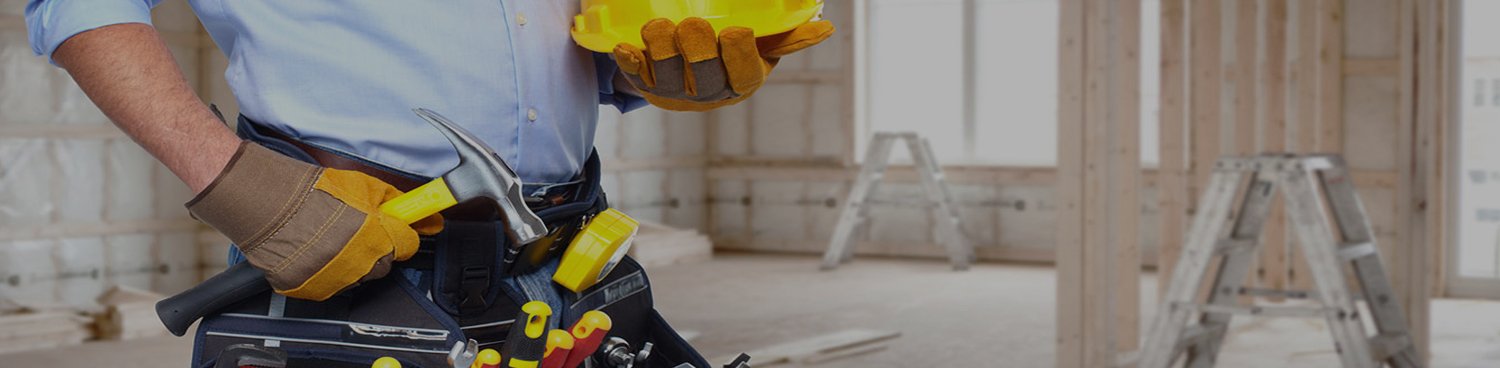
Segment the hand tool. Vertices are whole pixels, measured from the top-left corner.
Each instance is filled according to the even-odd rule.
[[[499,368],[502,361],[502,357],[500,353],[492,349],[484,349],[479,352],[476,360],[470,365],[470,368]]]
[[[542,368],[562,368],[570,352],[575,344],[575,339],[567,330],[556,329],[548,331],[546,349],[541,365]]]
[[[507,367],[518,368],[537,368],[544,355],[546,348],[545,336],[547,324],[547,320],[552,314],[551,308],[546,303],[538,301],[531,301],[524,304],[521,308],[502,347],[502,355]]]
[[[565,250],[558,267],[553,276],[553,281],[575,292],[582,292],[605,278],[627,253],[639,228],[639,222],[624,213],[614,209],[607,209],[594,216],[580,232],[572,240],[570,245]]]
[[[521,192],[522,181],[501,158],[470,133],[438,114],[427,109],[414,109],[415,113],[431,124],[447,138],[456,150],[460,161],[456,167],[441,177],[382,205],[381,210],[409,223],[428,216],[457,203],[472,200],[481,200],[495,204],[506,225],[505,230],[515,250],[543,236],[548,232],[545,225],[526,205]],[[158,302],[156,308],[159,317],[170,332],[181,337],[193,322],[205,315],[271,289],[261,271],[250,266],[248,262],[242,262],[188,290]]]
[[[456,342],[447,355],[447,361],[452,368],[461,368],[472,367],[477,358],[479,343],[473,339],[465,341]]]
[[[641,350],[637,352],[631,352],[632,348],[628,342],[622,338],[616,337],[610,337],[604,346],[603,350],[605,357],[605,363],[611,367],[620,368],[632,368],[638,364],[644,365],[649,358],[654,345],[650,342],[644,343]]]
[[[372,364],[371,368],[402,368],[401,363],[397,360],[391,357],[381,357]]]
[[[584,313],[578,321],[569,330],[575,339],[575,346],[569,353],[567,361],[562,365],[566,368],[577,368],[599,348],[612,326],[612,321],[608,315],[601,311],[590,311]]]

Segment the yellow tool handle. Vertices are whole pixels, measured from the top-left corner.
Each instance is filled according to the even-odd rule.
[[[408,224],[413,223],[457,204],[457,201],[443,178],[438,178],[382,204],[379,209],[384,213],[395,217]]]

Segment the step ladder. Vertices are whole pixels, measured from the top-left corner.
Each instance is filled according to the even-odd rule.
[[[861,170],[847,199],[823,259],[821,270],[831,270],[852,259],[855,235],[867,225],[867,215],[870,197],[878,187],[888,166],[893,145],[897,139],[904,140],[910,152],[927,197],[934,207],[938,241],[946,246],[954,270],[966,270],[975,258],[973,250],[962,233],[960,217],[954,204],[953,196],[945,182],[941,167],[937,164],[928,141],[913,132],[876,132],[868,150]]]
[[[1422,367],[1422,362],[1411,340],[1403,314],[1381,262],[1373,233],[1348,171],[1341,158],[1330,155],[1263,155],[1250,157],[1221,159],[1216,165],[1184,243],[1184,247],[1139,360],[1139,367],[1166,368],[1185,355],[1187,368],[1213,367],[1233,315],[1325,318],[1344,367]],[[1244,286],[1252,261],[1257,257],[1262,227],[1278,186],[1283,190],[1289,221],[1302,248],[1314,280],[1314,292],[1253,289]],[[1242,296],[1268,295],[1312,299],[1317,307],[1239,305]],[[1198,295],[1208,277],[1210,262],[1223,257],[1206,299]],[[1377,334],[1367,335],[1358,301],[1362,299],[1372,318]],[[1350,265],[1363,295],[1353,295],[1344,270],[1343,264]]]

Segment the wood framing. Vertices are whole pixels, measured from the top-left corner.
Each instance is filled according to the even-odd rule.
[[[1288,0],[1266,0],[1264,48],[1264,59],[1259,80],[1264,98],[1261,106],[1264,110],[1259,114],[1263,129],[1261,148],[1267,152],[1286,152],[1286,100],[1288,93],[1286,82],[1286,41],[1288,17]],[[1261,257],[1259,261],[1259,284],[1264,287],[1278,289],[1286,288],[1289,273],[1285,206],[1284,201],[1275,200],[1268,214],[1263,232]],[[1282,298],[1271,298],[1278,301]]]
[[[1188,190],[1188,160],[1185,136],[1190,125],[1187,119],[1186,86],[1188,78],[1186,36],[1186,0],[1160,0],[1160,50],[1159,125],[1158,129],[1159,159],[1156,191],[1158,200],[1158,226],[1160,230],[1157,259],[1157,265],[1173,264],[1180,253],[1186,231],[1188,203],[1192,195]],[[1165,290],[1169,278],[1158,276],[1158,290]]]
[[[1138,339],[1139,258],[1138,237],[1140,174],[1139,147],[1139,36],[1140,4],[1139,0],[1065,0],[1061,2],[1059,53],[1058,211],[1056,225],[1057,283],[1057,367],[1102,367],[1114,365],[1117,352],[1134,350]]]

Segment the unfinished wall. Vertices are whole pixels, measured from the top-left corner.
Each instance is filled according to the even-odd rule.
[[[1266,151],[1325,152],[1341,154],[1352,168],[1357,187],[1376,234],[1387,270],[1419,345],[1425,350],[1428,317],[1427,298],[1437,288],[1443,238],[1444,117],[1447,83],[1446,1],[1388,0],[1244,0],[1210,1],[1162,0],[1162,62],[1161,183],[1170,195],[1158,199],[1164,218],[1157,229],[1164,234],[1180,234],[1194,212],[1196,197],[1217,157],[1226,154],[1247,154]],[[1254,283],[1271,288],[1309,289],[1310,275],[1285,233],[1285,221],[1278,209],[1270,220]],[[1158,261],[1169,269],[1179,254],[1182,237],[1165,237]]]
[[[200,224],[190,218],[181,205],[191,196],[187,187],[108,122],[62,70],[31,54],[22,14],[24,2],[0,0],[0,104],[0,311],[26,306],[64,305],[86,307],[112,283],[172,293],[197,283],[201,276]],[[171,2],[155,10],[154,19],[192,84],[201,82],[199,67],[202,53],[197,21],[184,2]]]
[[[808,253],[823,252],[858,167],[854,163],[864,152],[855,152],[855,34],[862,15],[855,14],[854,2],[829,1],[824,14],[840,31],[821,45],[784,59],[758,95],[739,105],[713,112],[709,140],[712,233],[719,248]],[[964,229],[981,259],[1047,261],[1051,259],[1054,169],[1048,168],[949,166],[946,175],[958,201]],[[894,166],[871,201],[870,224],[859,237],[856,253],[944,257],[943,248],[935,243],[933,219],[924,204],[913,169]]]

